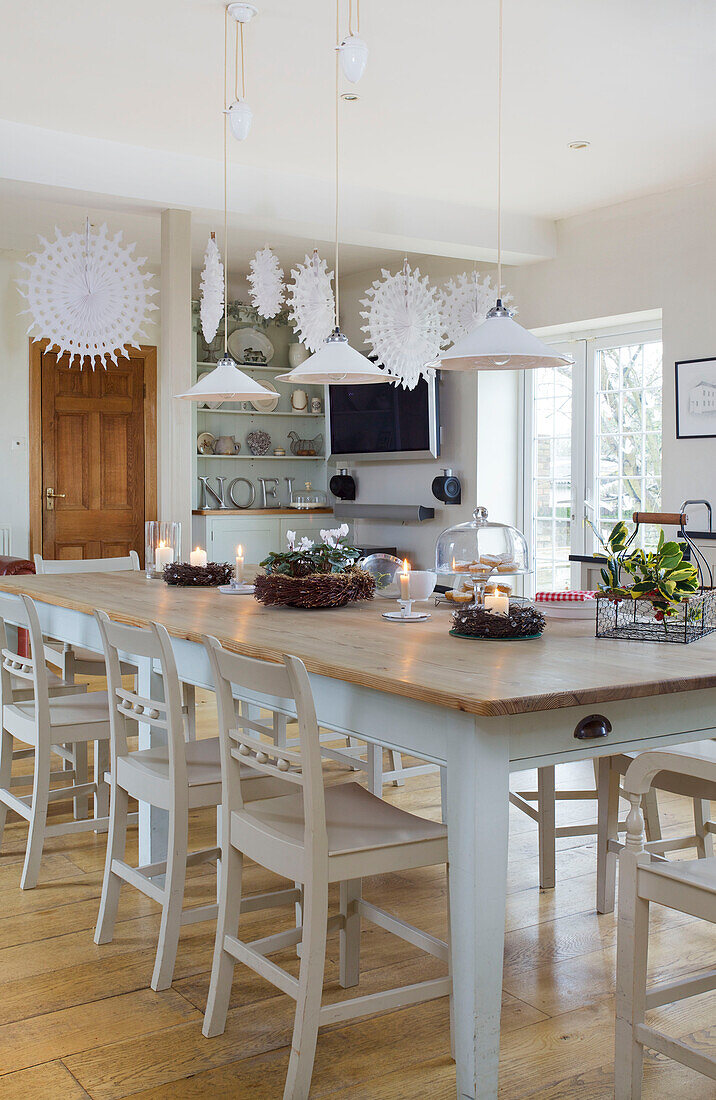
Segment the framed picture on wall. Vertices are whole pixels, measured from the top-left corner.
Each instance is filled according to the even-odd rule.
[[[716,357],[675,362],[676,404],[676,438],[716,438]]]

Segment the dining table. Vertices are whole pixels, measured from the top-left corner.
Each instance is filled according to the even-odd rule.
[[[549,620],[542,636],[528,640],[481,640],[450,636],[451,610],[432,606],[429,620],[397,623],[381,617],[389,604],[381,598],[325,610],[262,606],[252,596],[226,595],[213,588],[171,586],[138,572],[0,577],[0,589],[33,597],[45,635],[100,652],[101,644],[94,611],[101,608],[118,621],[143,626],[155,621],[164,625],[171,636],[180,680],[206,689],[213,686],[202,638],[211,634],[232,651],[277,663],[290,653],[304,661],[311,679],[319,723],[329,730],[410,754],[446,768],[446,785],[457,1095],[462,1100],[493,1100],[497,1097],[508,847],[510,772],[713,736],[716,723],[716,634],[689,645],[596,638],[593,621]],[[142,805],[139,818],[141,863],[160,861],[166,854],[166,821],[161,812]],[[139,694],[156,697],[162,683],[150,661],[139,659]],[[241,695],[249,705],[277,703],[249,689]],[[149,746],[157,736],[150,726],[140,726],[140,746]]]

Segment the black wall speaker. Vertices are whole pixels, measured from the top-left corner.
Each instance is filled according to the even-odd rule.
[[[461,504],[461,483],[459,478],[455,475],[451,469],[444,469],[441,475],[435,478],[432,483],[432,493],[439,500],[446,504]]]
[[[347,469],[339,469],[337,473],[329,480],[329,487],[332,494],[340,500],[349,501],[354,501],[356,497],[356,484],[354,479],[349,473]]]

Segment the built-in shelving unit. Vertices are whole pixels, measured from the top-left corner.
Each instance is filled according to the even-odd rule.
[[[254,461],[285,461],[298,462],[302,461],[319,462],[325,462],[325,458],[321,455],[313,456],[302,455],[296,456],[290,454],[284,455],[276,455],[272,454],[260,455],[255,455],[250,454],[219,455],[215,454],[205,455],[197,454],[198,460],[214,460],[233,461],[237,460]]]

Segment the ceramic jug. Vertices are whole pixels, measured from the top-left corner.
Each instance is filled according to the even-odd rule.
[[[306,391],[299,389],[292,390],[291,399],[291,406],[293,411],[298,412],[306,412],[308,407],[308,397]]]
[[[214,447],[214,453],[218,455],[231,455],[238,454],[240,450],[240,444],[236,441],[234,436],[221,436],[216,439]]]

